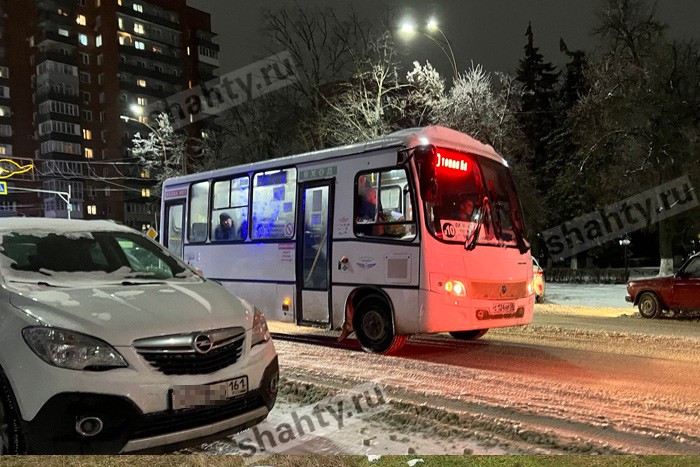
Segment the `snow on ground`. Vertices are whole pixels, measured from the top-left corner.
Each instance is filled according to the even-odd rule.
[[[624,300],[627,293],[625,284],[573,284],[547,283],[545,291],[545,303],[558,305],[573,306],[616,308],[624,308],[631,310],[631,305]]]
[[[289,452],[297,453],[350,454],[489,454],[512,453],[549,454],[575,453],[700,454],[700,404],[695,396],[700,379],[696,364],[700,363],[700,321],[683,319],[646,320],[634,315],[634,308],[623,302],[624,308],[556,305],[551,303],[536,306],[533,325],[493,330],[477,342],[457,341],[446,335],[414,336],[397,358],[365,354],[352,338],[343,349],[333,348],[337,331],[300,327],[287,323],[270,322],[271,331],[295,334],[313,334],[321,345],[275,340],[285,384],[298,387],[281,395],[278,411],[298,410],[310,401],[294,399],[294,395],[330,387],[340,392],[360,383],[379,380],[387,389],[392,408],[368,421],[310,441]],[[203,446],[199,452],[232,454],[230,440]],[[581,296],[596,297],[600,287],[587,285],[568,285]],[[607,286],[607,298],[613,297],[615,286]]]

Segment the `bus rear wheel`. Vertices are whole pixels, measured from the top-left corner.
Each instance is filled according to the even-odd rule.
[[[397,353],[403,347],[409,336],[394,334],[393,325],[389,304],[381,297],[375,295],[371,295],[362,299],[357,305],[354,316],[354,328],[358,339],[364,350],[368,352],[389,355]]]
[[[460,340],[473,340],[477,339],[481,337],[487,333],[488,329],[483,329],[481,330],[459,331],[450,332],[450,335],[454,338]]]

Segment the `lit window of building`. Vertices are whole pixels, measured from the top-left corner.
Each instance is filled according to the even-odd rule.
[[[141,87],[146,87],[147,85],[147,84],[146,80],[140,79],[138,80],[137,81],[137,85]]]
[[[102,39],[102,35],[98,35],[96,38],[96,47],[101,47],[103,42]]]
[[[81,45],[86,46],[88,45],[88,36],[85,34],[81,34],[83,33],[79,34],[79,41]]]
[[[142,189],[142,197],[146,198],[149,197],[150,197],[150,189],[144,188],[146,189]]]
[[[87,214],[90,215],[95,215],[97,214],[97,210],[96,205],[88,205],[87,208]]]
[[[89,148],[84,148],[84,155],[86,159],[92,159],[94,156],[93,149]]]
[[[85,15],[78,15],[76,20],[78,25],[85,26],[86,26],[87,23]]]
[[[138,105],[142,106],[146,106],[148,105],[148,101],[147,98],[142,97],[138,97],[137,100]]]
[[[141,12],[142,14],[143,10],[143,6],[139,4],[135,3],[134,2],[133,7],[134,11]]]
[[[92,133],[90,130],[84,129],[82,131],[83,135],[83,139],[88,140],[92,140]]]
[[[138,23],[135,23],[134,26],[134,32],[138,34],[143,34],[145,33],[145,29],[143,25]]]
[[[145,43],[140,41],[135,41],[135,48],[139,50],[145,50]]]

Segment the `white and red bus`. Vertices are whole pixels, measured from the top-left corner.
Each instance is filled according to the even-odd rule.
[[[342,337],[354,331],[363,347],[370,352],[391,353],[399,349],[410,335],[448,332],[458,339],[477,339],[490,328],[525,325],[532,321],[534,301],[532,262],[524,231],[523,215],[508,165],[493,149],[461,133],[442,127],[428,127],[401,131],[374,141],[169,179],[164,183],[161,228],[164,246],[265,313],[269,319],[344,330]]]

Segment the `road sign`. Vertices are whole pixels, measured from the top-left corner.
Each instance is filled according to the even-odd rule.
[[[146,235],[152,239],[153,240],[155,240],[158,235],[158,232],[152,227],[147,231]]]
[[[8,193],[8,188],[7,183],[8,182],[0,181],[0,195],[7,195]]]

